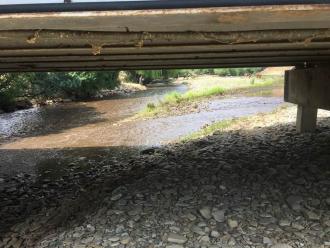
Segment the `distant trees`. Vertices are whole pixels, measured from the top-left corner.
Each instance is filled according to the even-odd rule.
[[[28,99],[37,99],[68,98],[80,99],[93,97],[99,90],[108,89],[112,89],[119,84],[118,76],[118,72],[111,71],[107,72],[58,72],[22,73],[0,73],[0,109],[7,111],[11,111],[16,101],[21,98]]]
[[[203,75],[208,74],[208,75],[231,76],[237,76],[252,75],[262,70],[264,68],[258,67],[254,68],[219,68],[211,69],[213,68],[205,69],[183,69],[149,70],[144,70],[126,71],[129,76],[130,80],[134,82],[138,82],[139,76],[142,75],[146,83],[150,82],[157,79],[165,79],[181,77],[185,77],[197,75]]]
[[[112,89],[119,84],[118,74],[120,73],[116,71],[102,71],[98,72],[55,72],[21,73],[0,73],[0,110],[10,111],[15,104],[20,99],[42,99],[65,98],[78,99],[89,98],[95,95],[100,91],[106,89]],[[172,78],[183,77],[206,74],[224,76],[240,76],[254,74],[262,70],[262,68],[226,68],[222,69],[179,69],[145,70],[138,70],[124,71],[128,81],[139,83],[143,79],[144,84],[158,79],[162,80]]]

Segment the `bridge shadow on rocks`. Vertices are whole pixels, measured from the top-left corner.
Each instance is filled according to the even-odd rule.
[[[330,240],[330,138],[329,119],[325,119],[320,122],[320,127],[315,134],[297,134],[293,125],[281,125],[245,130],[217,133],[209,137],[183,144],[176,144],[158,149],[151,149],[137,156],[127,156],[121,161],[112,161],[110,166],[99,166],[95,160],[89,169],[79,170],[82,161],[76,163],[77,170],[57,178],[49,178],[43,181],[26,183],[19,178],[7,179],[4,185],[15,184],[15,188],[9,191],[7,187],[1,189],[1,207],[2,247],[171,247],[324,247]],[[30,204],[36,207],[37,211],[29,209]],[[21,198],[26,194],[28,201]]]

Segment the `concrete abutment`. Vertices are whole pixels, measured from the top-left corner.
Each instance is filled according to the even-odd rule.
[[[326,67],[304,68],[298,68],[285,72],[285,90],[284,97],[286,102],[294,103],[298,105],[297,118],[296,123],[297,127],[297,131],[302,133],[315,131],[317,120],[317,112],[319,108],[321,109],[330,110],[330,66]]]

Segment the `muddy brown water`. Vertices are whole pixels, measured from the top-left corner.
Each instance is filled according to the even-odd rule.
[[[213,100],[209,102],[207,110],[196,113],[153,119],[122,122],[126,119],[145,107],[147,103],[159,100],[168,92],[175,91],[183,92],[187,90],[187,86],[181,85],[176,86],[156,87],[150,88],[146,91],[135,93],[131,95],[101,100],[85,102],[76,102],[19,111],[12,113],[0,115],[0,177],[16,175],[20,173],[26,173],[38,175],[45,173],[55,176],[66,170],[72,161],[81,162],[86,166],[97,162],[102,166],[113,161],[124,159],[138,154],[140,150],[150,146],[158,146],[170,142],[197,130],[206,124],[216,121],[255,114],[261,112],[269,112],[284,102],[276,90],[276,97],[268,93],[267,97],[257,96],[240,96]]]

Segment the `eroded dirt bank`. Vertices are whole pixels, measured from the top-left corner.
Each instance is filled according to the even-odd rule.
[[[28,184],[23,175],[1,183],[1,198],[6,200],[1,202],[1,247],[170,247],[174,248],[187,247],[271,247],[275,248],[306,247],[315,248],[328,247],[330,240],[330,127],[330,119],[328,114],[321,113],[320,126],[316,133],[301,135],[296,133],[293,123],[295,110],[290,107],[274,114],[260,115],[227,131],[192,142],[167,146],[157,150],[150,149],[137,156],[128,158],[124,161],[103,161],[103,166],[87,167],[86,171],[75,172],[75,168],[84,164],[84,159],[78,160],[73,164],[71,174],[58,180],[46,180]],[[24,211],[30,215],[23,215]]]

